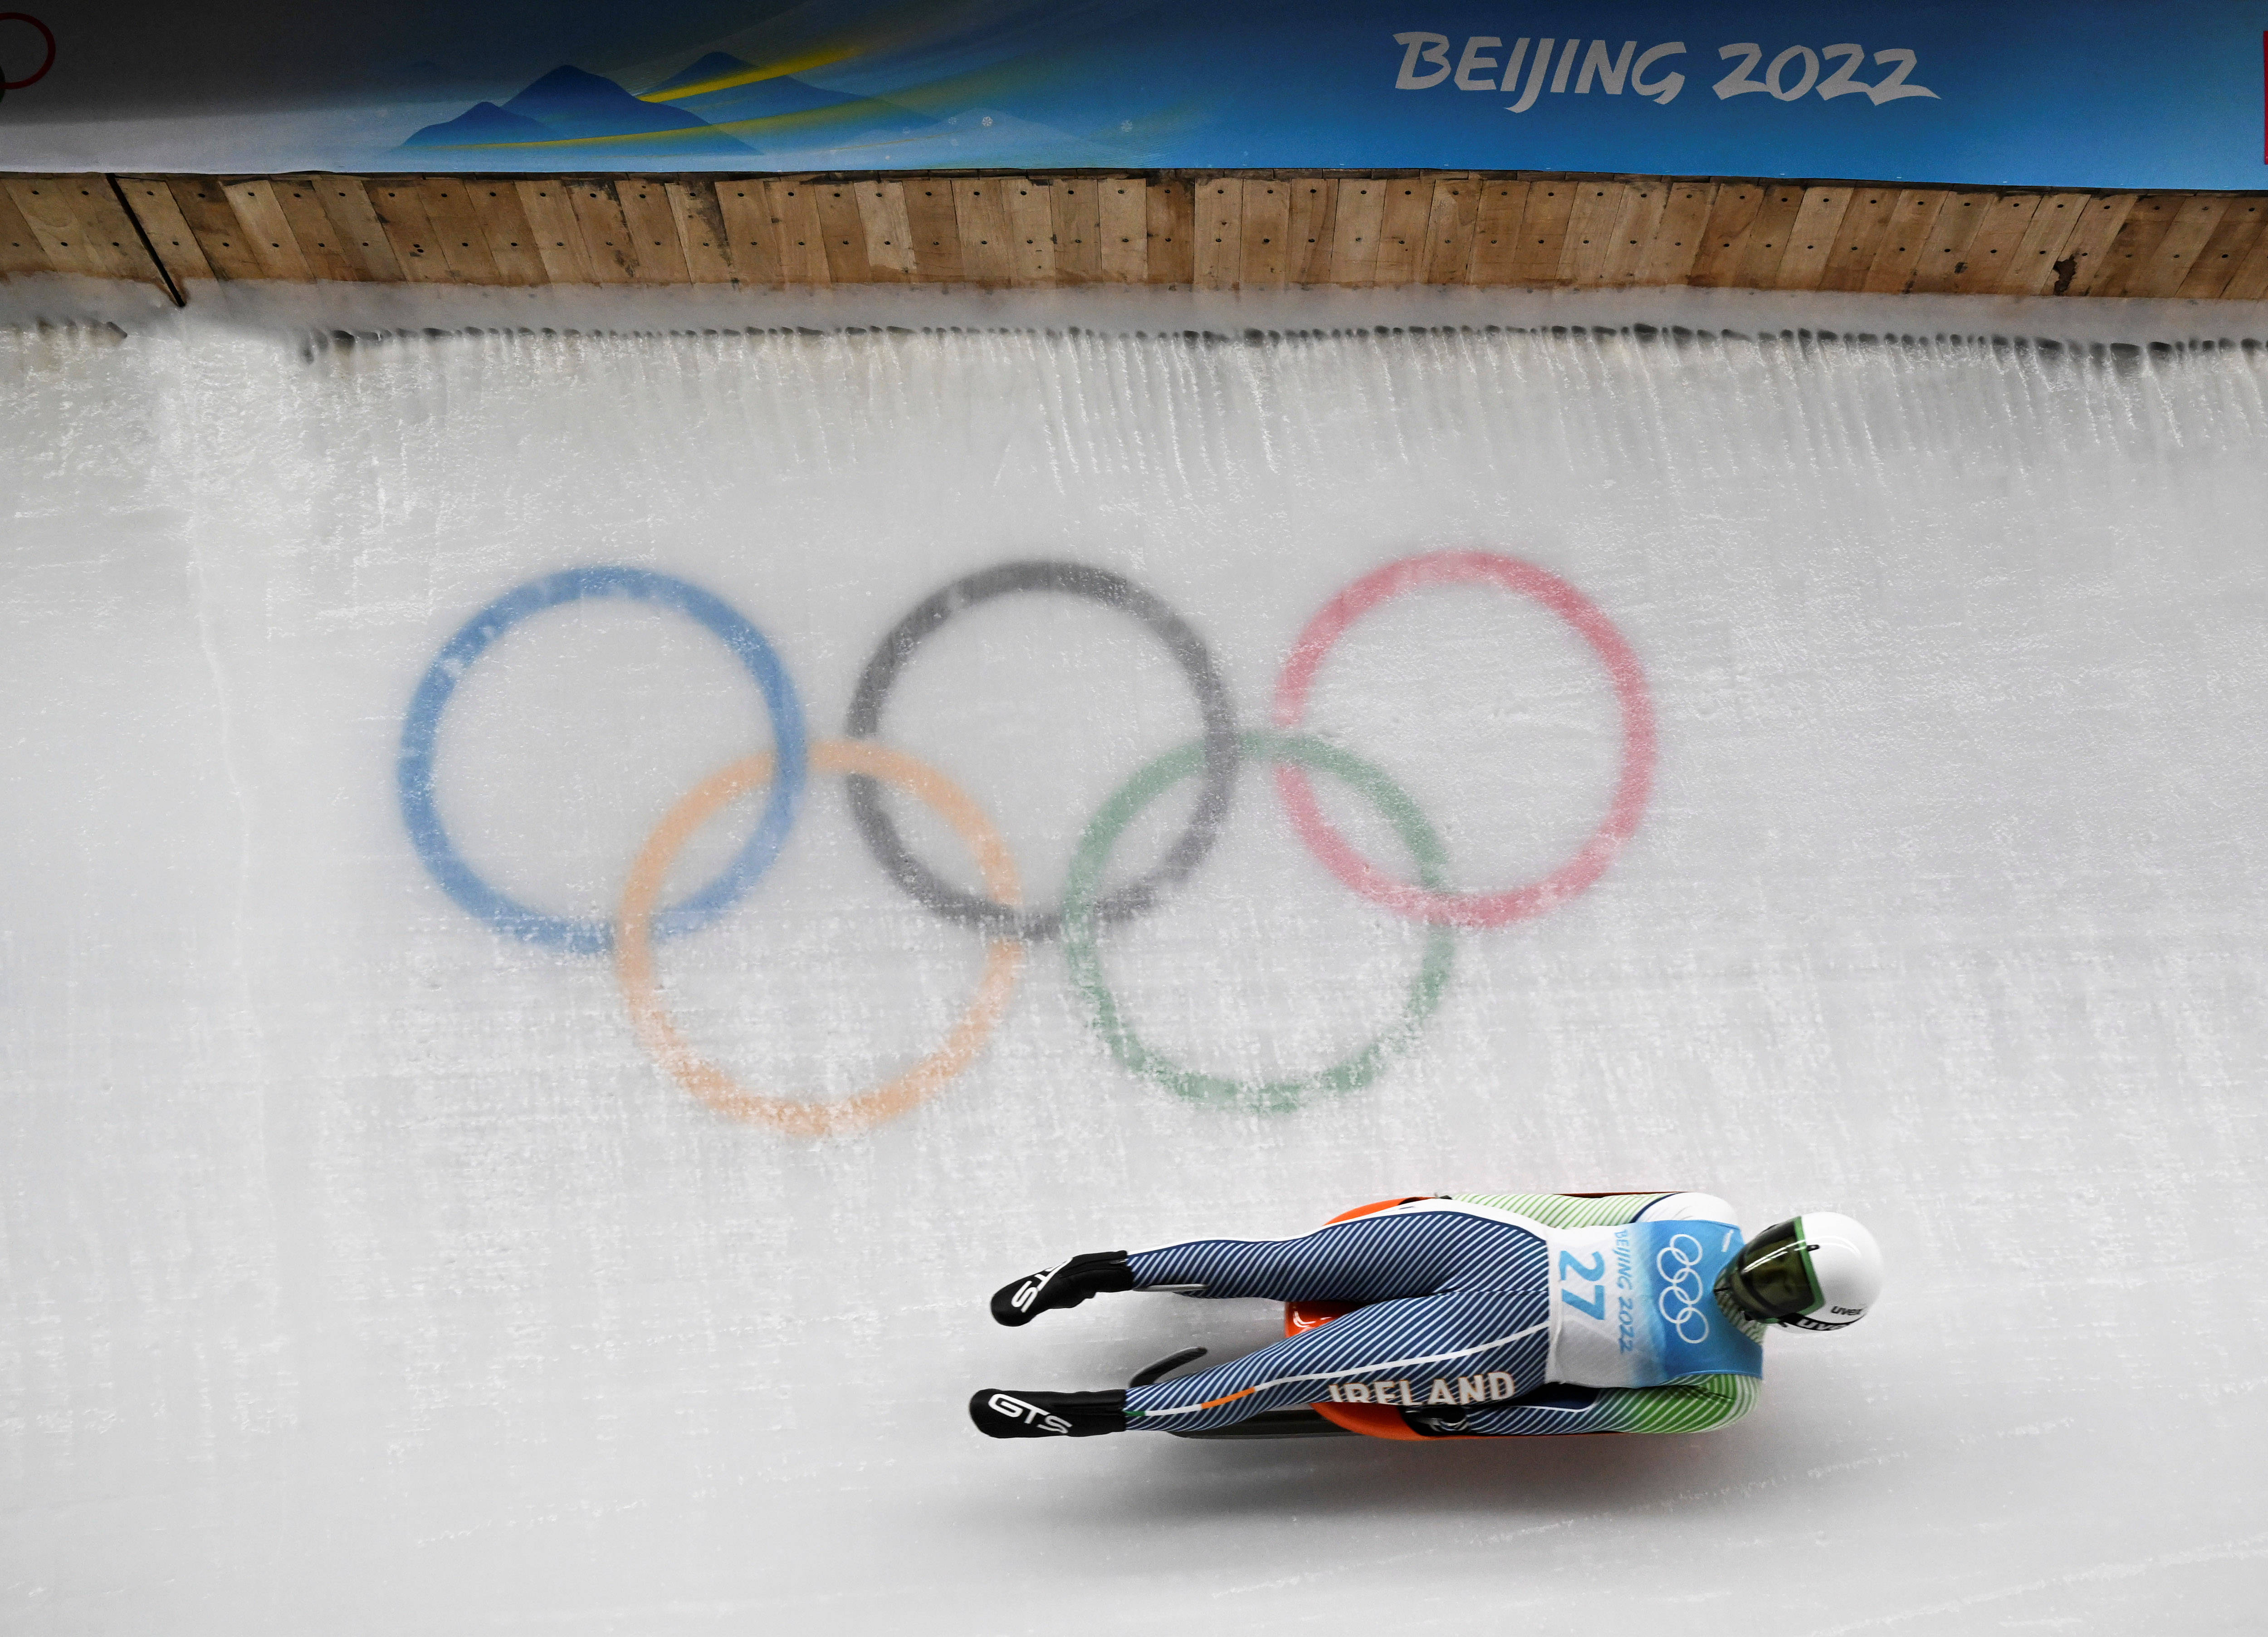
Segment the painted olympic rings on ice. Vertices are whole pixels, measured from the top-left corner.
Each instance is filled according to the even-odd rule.
[[[1535,601],[1567,622],[1605,664],[1619,704],[1623,730],[1622,768],[1609,812],[1580,851],[1557,870],[1532,883],[1484,894],[1458,894],[1400,882],[1366,861],[1325,818],[1304,770],[1287,761],[1276,769],[1278,796],[1304,841],[1332,874],[1363,897],[1398,915],[1434,924],[1478,928],[1495,927],[1545,912],[1595,882],[1634,831],[1649,797],[1656,750],[1656,726],[1641,664],[1611,622],[1580,591],[1556,575],[1517,559],[1473,550],[1413,556],[1382,567],[1346,587],[1318,613],[1300,636],[1279,678],[1273,712],[1277,727],[1290,730],[1300,726],[1317,671],[1341,636],[1360,616],[1395,596],[1425,586],[1491,584]]]
[[[918,604],[883,638],[861,674],[843,730],[848,739],[871,739],[880,732],[881,713],[890,690],[921,643],[959,612],[997,597],[1019,593],[1053,593],[1083,598],[1130,615],[1154,634],[1174,657],[1195,694],[1204,726],[1202,784],[1197,806],[1182,834],[1150,872],[1093,904],[1094,916],[1110,924],[1138,916],[1152,905],[1160,891],[1184,879],[1215,843],[1233,792],[1237,768],[1235,716],[1226,686],[1204,645],[1187,622],[1158,597],[1119,574],[1071,562],[1039,560],[1003,564],[956,579]],[[1064,930],[1064,911],[1020,911],[961,891],[939,878],[908,851],[872,779],[853,777],[849,786],[853,815],[862,837],[887,874],[914,898],[950,920],[1032,940],[1053,939]]]
[[[44,43],[44,55],[38,69],[23,78],[7,78],[4,69],[0,69],[0,92],[17,91],[27,88],[45,77],[54,65],[57,49],[56,40],[51,29],[40,19],[26,13],[0,13],[0,23],[16,22],[29,26],[41,36]]]
[[[416,688],[403,725],[396,777],[401,812],[419,859],[452,900],[500,933],[568,952],[612,954],[637,1036],[674,1080],[717,1110],[803,1136],[863,1130],[918,1105],[972,1062],[1005,1012],[1029,944],[1062,934],[1071,974],[1102,1043],[1121,1065],[1184,1098],[1248,1109],[1278,1110],[1368,1084],[1409,1044],[1444,997],[1454,962],[1454,929],[1498,926],[1543,913],[1595,882],[1638,825],[1651,788],[1655,723],[1640,662],[1602,612],[1563,579],[1513,557],[1467,550],[1407,557],[1355,580],[1307,624],[1279,675],[1273,731],[1239,731],[1225,681],[1196,630],[1152,593],[1109,571],[1058,560],[1010,562],[961,578],[925,599],[893,626],[862,671],[842,739],[809,745],[799,698],[776,653],[754,623],[710,592],[668,575],[615,565],[569,570],[515,587],[485,606],[448,639]],[[548,914],[520,904],[479,876],[460,854],[438,815],[433,761],[445,711],[463,674],[507,631],[542,610],[598,597],[639,601],[686,614],[723,640],[758,685],[770,717],[773,750],[739,759],[681,799],[643,844],[612,922]],[[1621,710],[1623,766],[1609,813],[1575,857],[1536,882],[1480,895],[1451,891],[1446,849],[1417,804],[1381,768],[1299,730],[1320,665],[1354,621],[1388,599],[1422,586],[1492,585],[1534,600],[1567,622],[1605,664]],[[776,859],[799,809],[808,767],[845,777],[861,838],[888,876],[932,912],[988,935],[987,960],[975,997],[942,1045],[906,1072],[849,1099],[824,1104],[747,1090],[684,1041],[660,997],[652,945],[712,923],[743,896]],[[1242,763],[1272,763],[1279,797],[1299,836],[1333,874],[1372,903],[1428,927],[1423,955],[1395,1021],[1350,1057],[1309,1074],[1269,1081],[1237,1081],[1181,1067],[1136,1035],[1104,979],[1100,944],[1106,931],[1148,911],[1195,869],[1219,838]],[[919,645],[961,609],[1016,592],[1080,597],[1131,616],[1166,645],[1196,695],[1203,735],[1139,769],[1083,829],[1058,908],[1030,910],[1004,842],[976,801],[930,766],[878,741],[885,703]],[[659,905],[666,873],[688,838],[726,803],[768,790],[755,832],[717,877],[672,908]],[[1177,784],[1195,778],[1199,791],[1193,815],[1160,860],[1136,881],[1106,894],[1100,887],[1111,852],[1134,818]],[[1347,785],[1378,810],[1411,856],[1417,883],[1397,881],[1362,858],[1323,817],[1309,778],[1319,771]],[[882,802],[884,783],[925,804],[945,819],[977,861],[983,892],[957,889],[912,855]]]
[[[566,571],[518,586],[481,609],[446,643],[418,685],[404,721],[397,771],[399,804],[413,844],[433,878],[463,908],[497,930],[524,940],[574,953],[603,953],[614,945],[609,924],[547,914],[520,904],[482,878],[460,854],[439,817],[433,790],[433,759],[442,716],[462,675],[496,641],[519,623],[544,610],[585,599],[622,598],[677,609],[714,632],[738,658],[763,694],[782,766],[762,817],[748,840],[715,880],[654,919],[657,936],[674,936],[707,925],[730,909],[774,860],[794,818],[806,776],[806,727],[800,702],[774,650],[753,624],[719,598],[683,580],[632,567],[602,566]]]
[[[1200,771],[1204,746],[1192,743],[1146,765],[1108,800],[1084,833],[1072,861],[1065,893],[1066,946],[1075,982],[1088,1003],[1095,1028],[1120,1064],[1184,1098],[1267,1110],[1295,1108],[1310,1092],[1344,1093],[1368,1084],[1409,1043],[1440,1003],[1452,970],[1454,939],[1447,926],[1430,927],[1424,957],[1395,1022],[1355,1053],[1314,1073],[1270,1081],[1237,1081],[1180,1067],[1139,1039],[1124,1019],[1103,975],[1097,938],[1101,918],[1094,893],[1112,847],[1131,821],[1164,792]],[[1329,772],[1362,794],[1386,817],[1411,854],[1422,881],[1435,890],[1444,887],[1447,857],[1436,832],[1412,800],[1380,769],[1309,735],[1248,731],[1237,741],[1243,758]]]
[[[649,932],[667,870],[688,838],[722,807],[772,782],[775,757],[768,752],[741,759],[702,783],[676,805],[651,835],[632,866],[617,914],[616,972],[637,1035],[655,1058],[686,1089],[718,1111],[808,1137],[836,1135],[867,1128],[906,1111],[932,1095],[973,1061],[1005,1012],[1025,957],[1025,944],[1005,933],[991,939],[976,996],[941,1045],[910,1069],[869,1090],[835,1102],[815,1102],[748,1092],[690,1048],[679,1034],[659,993]],[[972,854],[992,900],[1011,907],[1021,902],[1020,884],[1004,840],[980,807],[941,773],[904,754],[872,742],[829,740],[809,746],[809,764],[814,771],[883,781],[924,802],[950,825]]]

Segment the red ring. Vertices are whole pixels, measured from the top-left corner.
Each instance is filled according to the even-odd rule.
[[[55,35],[46,24],[27,13],[0,13],[0,22],[17,21],[26,23],[40,33],[46,41],[47,55],[39,70],[27,77],[20,80],[0,80],[0,91],[15,91],[28,87],[45,77],[55,63],[57,49]]]
[[[1434,892],[1395,880],[1365,859],[1324,817],[1305,770],[1286,762],[1275,769],[1278,796],[1302,840],[1332,874],[1360,896],[1407,919],[1466,927],[1493,927],[1539,915],[1582,892],[1597,880],[1636,829],[1650,794],[1657,741],[1655,719],[1641,661],[1608,617],[1574,586],[1549,571],[1509,557],[1477,551],[1451,551],[1414,556],[1384,566],[1346,586],[1311,620],[1295,644],[1278,680],[1274,707],[1274,723],[1286,731],[1300,726],[1316,673],[1330,649],[1356,619],[1399,594],[1425,586],[1486,583],[1529,597],[1567,621],[1605,663],[1616,694],[1623,722],[1623,766],[1609,812],[1580,851],[1557,870],[1531,883],[1485,895]]]

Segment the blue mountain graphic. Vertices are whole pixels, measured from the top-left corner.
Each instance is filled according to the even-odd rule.
[[[456,146],[470,139],[476,142],[583,141],[629,136],[645,139],[617,144],[625,165],[634,164],[637,158],[747,153],[750,150],[698,115],[673,106],[644,102],[610,80],[564,64],[542,76],[499,108],[483,102],[454,120],[424,128],[408,138],[403,147]]]

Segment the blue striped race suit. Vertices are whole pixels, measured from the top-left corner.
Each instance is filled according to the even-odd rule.
[[[1559,1354],[1552,1302],[1555,1247],[1594,1242],[1580,1231],[1642,1222],[1684,1244],[1739,1245],[1729,1207],[1713,1197],[1686,1192],[1610,1195],[1467,1195],[1419,1198],[1287,1240],[1201,1240],[1131,1255],[1136,1289],[1174,1289],[1194,1296],[1362,1304],[1344,1316],[1211,1369],[1129,1390],[1126,1409],[1130,1430],[1201,1431],[1312,1401],[1399,1405],[1418,1428],[1450,1435],[1709,1431],[1745,1415],[1756,1401],[1761,1328],[1709,1302],[1704,1332],[1715,1324],[1719,1366],[1628,1386],[1565,1385],[1552,1380]],[[1580,1289],[1562,1301],[1589,1313]]]

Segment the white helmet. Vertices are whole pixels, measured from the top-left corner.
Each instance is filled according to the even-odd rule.
[[[1878,1299],[1882,1283],[1882,1257],[1872,1235],[1856,1220],[1835,1212],[1810,1213],[1772,1226],[1751,1239],[1726,1267],[1718,1282],[1717,1292],[1740,1311],[1758,1321],[1811,1331],[1837,1331],[1861,1319]]]

